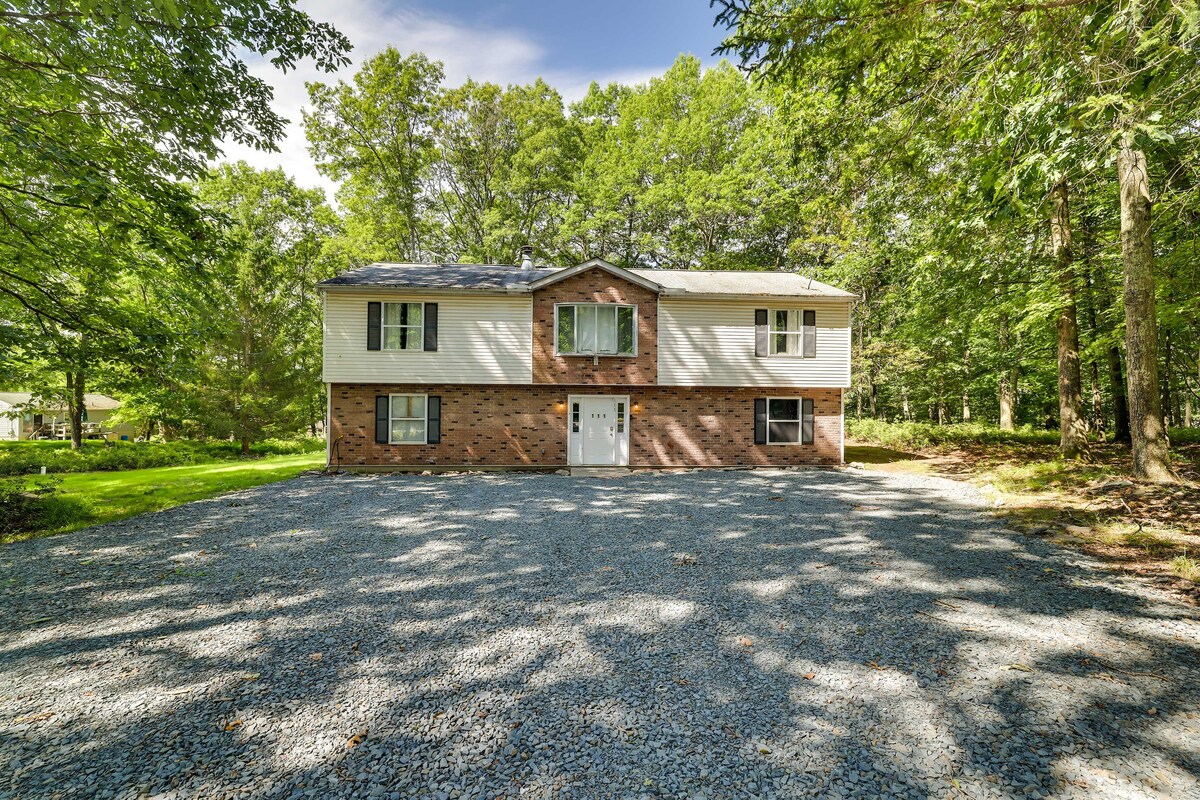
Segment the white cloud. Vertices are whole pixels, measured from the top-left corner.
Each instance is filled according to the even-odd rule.
[[[231,142],[224,147],[224,161],[242,159],[259,168],[281,167],[302,186],[322,186],[332,200],[335,184],[318,173],[308,152],[301,121],[301,110],[308,102],[305,82],[349,80],[363,61],[391,44],[403,53],[419,51],[444,64],[447,85],[457,85],[469,77],[502,84],[530,82],[540,75],[561,92],[568,103],[583,97],[591,81],[632,83],[644,81],[663,70],[629,70],[606,75],[589,76],[569,71],[546,69],[543,50],[526,31],[506,30],[482,23],[475,25],[439,18],[406,8],[388,9],[385,0],[301,0],[299,6],[318,20],[331,22],[353,43],[352,63],[336,73],[323,73],[309,62],[285,74],[263,59],[251,62],[251,72],[275,87],[274,109],[290,121],[278,152],[262,152]]]

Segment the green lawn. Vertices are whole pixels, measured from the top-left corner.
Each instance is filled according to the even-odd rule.
[[[234,463],[227,462],[174,467],[105,472],[65,474],[53,501],[63,513],[56,514],[59,523],[51,529],[0,538],[2,542],[73,530],[90,525],[108,522],[234,491],[292,478],[305,470],[323,467],[325,453],[305,453],[296,455],[276,456]]]

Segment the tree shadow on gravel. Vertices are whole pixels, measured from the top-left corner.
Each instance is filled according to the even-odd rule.
[[[1200,668],[1196,612],[1039,541],[1010,533],[957,496],[962,487],[929,479],[810,469],[588,477],[492,475],[302,478],[66,536],[12,545],[0,553],[6,613],[0,623],[2,796],[132,797],[175,791],[174,797],[735,797],[764,796],[1186,797],[1200,786]]]

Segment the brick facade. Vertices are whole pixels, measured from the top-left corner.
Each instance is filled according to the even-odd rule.
[[[716,388],[609,385],[424,385],[330,384],[331,434],[344,467],[566,467],[569,394],[610,394],[630,396],[630,466],[771,466],[841,463],[842,389],[822,389],[723,387]],[[394,445],[374,443],[375,396],[395,393],[429,394],[441,397],[441,443],[434,445]],[[813,445],[755,445],[753,439],[753,399],[770,396],[813,398],[815,419]]]
[[[533,293],[533,378],[534,384],[603,385],[653,385],[657,383],[657,293],[615,276],[606,270],[597,267],[551,284]],[[599,356],[595,365],[591,356],[555,356],[555,303],[595,302],[637,305],[637,353],[635,357]]]

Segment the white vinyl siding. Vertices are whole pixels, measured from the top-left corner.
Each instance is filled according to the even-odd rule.
[[[788,386],[822,388],[849,388],[850,382],[850,302],[797,297],[793,303],[772,297],[769,301],[692,299],[661,297],[659,303],[658,328],[658,384],[663,385],[690,386]],[[794,309],[816,311],[816,345],[814,358],[755,357],[755,309]]]
[[[330,383],[405,383],[532,384],[532,301],[530,296],[433,294],[328,290],[325,299],[323,381]],[[438,350],[367,350],[367,302],[400,303],[438,303]]]

